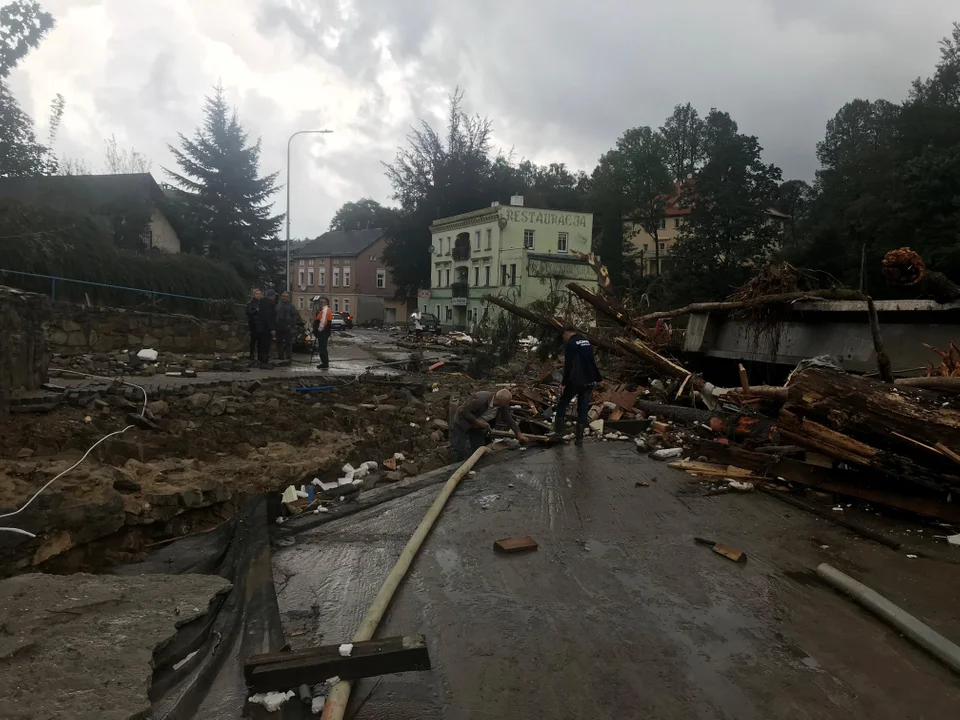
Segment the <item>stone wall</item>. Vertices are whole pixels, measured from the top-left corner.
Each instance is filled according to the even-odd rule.
[[[17,389],[36,390],[47,381],[50,352],[44,333],[44,322],[51,318],[51,304],[46,296],[25,292],[12,288],[0,286],[0,414],[8,410],[10,392]]]
[[[47,336],[51,351],[62,355],[71,355],[122,350],[137,351],[144,348],[181,353],[245,352],[249,344],[247,323],[234,320],[205,320],[186,315],[173,315],[127,310],[119,308],[87,307],[56,302],[53,306],[53,317],[47,325]]]

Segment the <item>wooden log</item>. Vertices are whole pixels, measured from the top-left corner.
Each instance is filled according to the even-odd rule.
[[[872,446],[928,462],[932,459],[913,443],[904,440],[893,433],[931,446],[939,442],[951,448],[960,447],[960,411],[941,407],[932,397],[912,388],[887,384],[845,373],[819,368],[808,368],[791,376],[788,403],[785,407],[789,412],[815,421]],[[937,467],[945,471],[954,470],[945,458]]]
[[[670,318],[690,313],[737,310],[771,304],[791,303],[802,300],[818,300],[822,299],[845,300],[863,300],[867,297],[855,290],[819,290],[796,292],[764,296],[741,301],[729,301],[693,303],[677,309],[650,313],[635,319],[636,323],[643,324],[660,319]]]
[[[933,518],[954,523],[960,522],[960,504],[940,501],[927,496],[912,495],[875,488],[867,484],[867,478],[861,473],[832,470],[786,458],[777,458],[736,447],[708,441],[700,441],[698,452],[717,463],[725,463],[752,470],[758,476],[775,479],[779,477],[804,486],[863,500]]]
[[[894,380],[895,385],[953,393],[960,393],[960,377],[917,377],[915,378],[898,378]]]
[[[780,414],[779,434],[783,439],[839,460],[874,470],[902,481],[909,482],[937,491],[947,491],[960,488],[960,477],[949,475],[899,454],[880,449],[808,419],[798,417],[785,407]]]
[[[692,388],[696,390],[702,390],[706,383],[701,377],[695,375],[688,370],[656,352],[638,339],[615,338],[615,345],[626,353],[643,360],[664,374],[684,380],[688,379]]]
[[[558,332],[563,332],[566,328],[563,322],[558,318],[540,314],[496,296],[489,294],[484,294],[483,299],[504,309],[513,314]],[[622,355],[625,353],[608,340],[594,334],[583,332],[582,334],[596,347]]]
[[[616,322],[622,327],[645,337],[645,333],[625,312],[617,301],[600,295],[577,283],[571,282],[566,286],[571,292]]]
[[[894,381],[890,360],[885,351],[881,334],[877,312],[873,299],[867,296],[866,300],[868,309],[868,318],[878,366],[878,370],[881,380],[886,383],[893,383]]]
[[[250,692],[285,691],[303,684],[312,685],[337,676],[344,680],[349,680],[410,671],[420,671],[432,669],[424,635],[413,635],[354,643],[349,656],[345,657],[340,654],[340,645],[328,645],[298,651],[262,654],[249,657],[244,664],[244,676]]]

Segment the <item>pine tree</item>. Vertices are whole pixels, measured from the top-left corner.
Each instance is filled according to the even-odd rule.
[[[204,121],[191,139],[179,133],[180,148],[170,147],[181,172],[165,171],[179,187],[172,210],[186,250],[232,264],[246,281],[255,282],[282,276],[282,261],[278,236],[283,216],[272,216],[270,199],[278,190],[275,181],[278,173],[259,177],[260,139],[251,144],[235,110],[228,107],[223,88],[218,84],[212,96],[207,98],[204,107]]]

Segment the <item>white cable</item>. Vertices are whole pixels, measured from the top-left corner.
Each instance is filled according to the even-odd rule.
[[[16,516],[22,512],[30,505],[53,483],[80,465],[96,447],[109,438],[122,434],[136,426],[128,425],[122,429],[103,436],[92,445],[77,462],[53,478],[40,488],[30,499],[14,512],[0,515],[0,519]],[[124,381],[119,381],[123,384],[140,389],[144,396],[140,417],[145,415],[148,398],[147,392],[144,387]],[[6,531],[25,535],[32,538],[37,536],[25,530],[11,527],[0,527],[0,531]],[[113,378],[80,373],[75,371],[65,370],[65,372],[86,377],[109,380]]]

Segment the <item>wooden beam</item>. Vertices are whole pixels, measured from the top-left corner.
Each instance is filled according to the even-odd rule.
[[[684,380],[688,379],[692,388],[696,390],[702,390],[705,384],[703,379],[656,352],[638,339],[616,338],[615,344],[627,353],[643,360],[665,374]]]
[[[580,284],[572,282],[567,284],[567,288],[574,294],[613,320],[622,327],[630,330],[641,336],[645,336],[643,329],[635,324],[631,318],[624,312],[622,306],[615,300],[606,297],[594,292]]]
[[[960,505],[936,500],[929,497],[907,495],[868,487],[863,475],[827,469],[786,458],[779,458],[709,441],[700,441],[699,452],[717,463],[726,463],[753,470],[755,474],[774,479],[781,477],[789,481],[820,490],[856,498],[953,523],[960,522]]]
[[[410,671],[431,670],[431,664],[424,636],[414,635],[354,643],[349,656],[343,657],[339,651],[340,645],[328,645],[298,651],[262,654],[249,657],[244,664],[244,675],[246,683],[251,692],[285,691],[303,684],[312,685],[334,677],[349,680]]]
[[[482,299],[504,309],[513,314],[553,330],[559,333],[566,329],[564,324],[559,318],[539,314],[494,295],[485,294]],[[593,334],[581,332],[596,347],[622,355],[624,353],[608,340]]]

